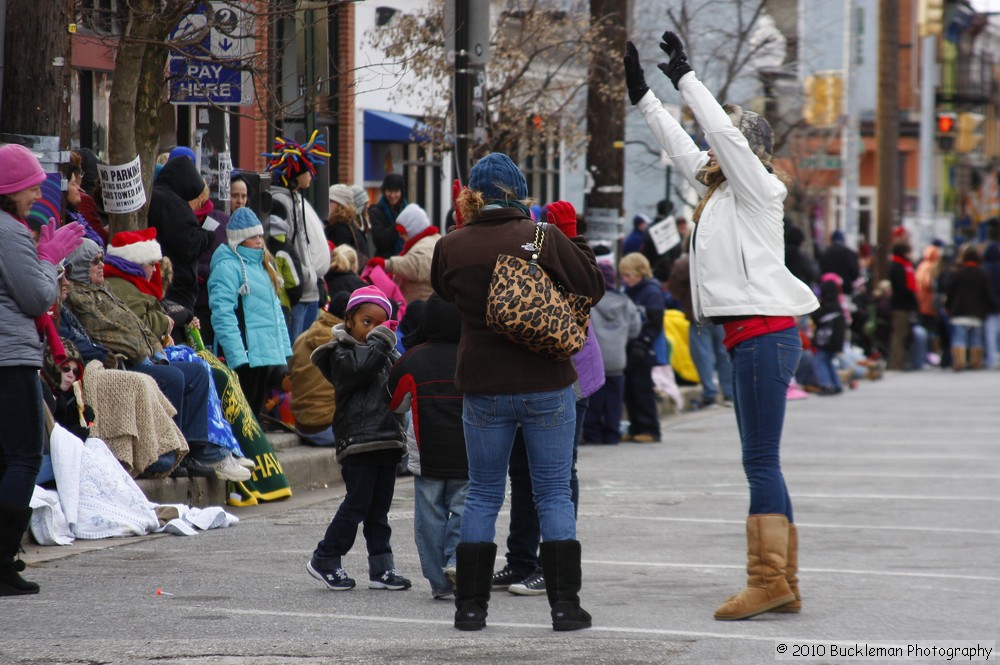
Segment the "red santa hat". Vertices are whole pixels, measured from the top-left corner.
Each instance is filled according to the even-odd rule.
[[[156,239],[156,229],[151,227],[143,230],[117,232],[113,237],[110,245],[106,250],[106,255],[115,256],[127,260],[139,265],[157,262],[163,258],[160,246]]]

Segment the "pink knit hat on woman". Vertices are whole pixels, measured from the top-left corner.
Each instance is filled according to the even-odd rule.
[[[12,194],[39,185],[46,179],[46,175],[34,154],[25,147],[15,144],[0,145],[0,194]]]

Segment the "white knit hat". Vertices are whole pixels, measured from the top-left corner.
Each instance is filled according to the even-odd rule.
[[[409,203],[398,215],[396,221],[396,225],[403,228],[407,235],[412,238],[417,235],[430,226],[430,222],[426,213],[417,203]]]
[[[350,186],[339,183],[329,186],[329,201],[335,202],[343,206],[354,206],[354,193]]]

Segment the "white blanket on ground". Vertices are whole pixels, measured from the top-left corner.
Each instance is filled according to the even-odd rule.
[[[51,457],[58,493],[36,486],[31,505],[35,510],[32,518],[31,529],[36,541],[43,545],[70,544],[74,538],[91,539],[139,535],[164,531],[181,535],[196,535],[195,527],[202,529],[228,527],[238,522],[238,518],[217,507],[200,509],[174,504],[177,517],[161,527],[155,508],[101,439],[91,438],[84,442],[57,424],[50,439]]]

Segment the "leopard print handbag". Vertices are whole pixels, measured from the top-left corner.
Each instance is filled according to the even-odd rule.
[[[545,237],[544,223],[537,223],[532,255],[529,260],[504,254],[498,256],[490,283],[486,309],[486,322],[489,329],[515,343],[525,346],[538,355],[556,361],[567,360],[580,351],[586,342],[590,315],[591,301],[589,297],[566,292],[564,288],[549,277],[538,263]]]

